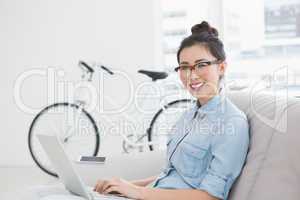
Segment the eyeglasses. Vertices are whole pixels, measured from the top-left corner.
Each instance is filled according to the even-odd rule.
[[[177,73],[179,71],[186,72],[191,71],[195,69],[201,69],[208,66],[215,64],[219,64],[222,62],[219,60],[215,60],[213,61],[204,61],[197,63],[193,65],[188,65],[184,64],[180,65],[174,69]]]

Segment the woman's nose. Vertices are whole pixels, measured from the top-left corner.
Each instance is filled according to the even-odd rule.
[[[190,70],[190,77],[191,79],[195,79],[199,77],[199,74],[195,71],[197,70]]]

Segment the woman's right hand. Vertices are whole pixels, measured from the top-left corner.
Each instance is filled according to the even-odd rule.
[[[103,180],[99,179],[99,181],[98,179],[95,185],[93,190],[97,192],[102,193],[103,191],[103,186],[109,181],[107,180]]]
[[[141,186],[144,187],[151,183],[152,182],[157,178],[157,176],[153,176],[151,177],[147,177],[149,178],[139,180],[131,181],[131,183],[137,186]],[[100,179],[96,182],[96,185],[94,187],[94,191],[96,191],[100,193],[103,193],[103,188],[104,190],[103,186],[107,184],[110,180],[106,180]]]
[[[133,199],[141,199],[143,194],[143,187],[135,185],[132,183],[128,181],[124,180],[120,178],[113,178],[109,180],[98,180],[95,187],[94,186],[94,191],[103,194],[108,194],[126,197]]]

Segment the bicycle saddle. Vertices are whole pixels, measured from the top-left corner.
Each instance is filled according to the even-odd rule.
[[[154,81],[161,79],[164,79],[169,75],[165,72],[150,71],[146,70],[138,70],[138,73],[144,74],[151,78],[153,82]]]

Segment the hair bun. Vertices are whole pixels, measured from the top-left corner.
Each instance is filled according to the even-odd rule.
[[[192,34],[200,34],[204,32],[206,32],[211,35],[215,37],[218,37],[218,32],[216,28],[210,26],[208,22],[204,21],[203,21],[199,24],[194,25],[191,29]]]

